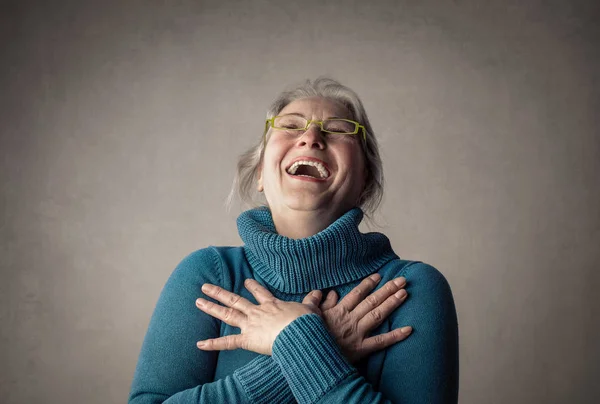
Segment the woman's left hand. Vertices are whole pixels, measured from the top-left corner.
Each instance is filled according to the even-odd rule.
[[[265,288],[252,278],[245,281],[245,286],[256,299],[259,304],[255,305],[238,295],[211,284],[203,284],[202,289],[203,293],[225,305],[224,307],[201,298],[196,299],[196,306],[204,312],[230,325],[241,329],[241,334],[225,336],[197,342],[198,349],[209,351],[216,350],[232,350],[240,348],[262,354],[271,355],[273,343],[280,332],[295,319],[305,314],[319,313],[318,305],[321,297],[320,293],[310,294],[300,303],[283,301],[276,298]]]

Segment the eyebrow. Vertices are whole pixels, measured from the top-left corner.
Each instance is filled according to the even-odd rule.
[[[307,117],[300,113],[286,113],[285,115],[284,113],[284,117],[286,115],[293,115],[302,117],[306,119],[308,119]]]
[[[308,120],[310,119],[306,117],[306,116],[300,113],[287,113],[283,115],[290,115],[299,116],[304,118]],[[331,119],[347,119],[349,120],[351,118],[339,117],[335,116],[331,116],[323,119],[326,119],[324,120]]]

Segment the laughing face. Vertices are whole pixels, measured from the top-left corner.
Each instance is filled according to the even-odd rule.
[[[258,189],[264,191],[269,207],[273,215],[284,215],[294,211],[317,211],[321,214],[336,218],[357,205],[360,195],[364,188],[366,175],[364,156],[361,147],[361,135],[334,135],[322,132],[318,124],[311,123],[306,132],[280,130],[271,128],[259,172]],[[321,121],[330,118],[342,118],[351,119],[351,115],[345,106],[336,101],[323,98],[307,98],[294,101],[287,105],[278,115],[292,115],[301,116],[309,120]]]

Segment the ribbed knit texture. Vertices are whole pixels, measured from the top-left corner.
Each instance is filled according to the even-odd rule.
[[[251,366],[245,366],[235,371],[233,376],[237,377],[250,399],[254,403],[278,403],[293,402],[294,398],[291,391],[288,386],[278,365],[269,356],[261,356],[251,362]]]
[[[273,348],[273,358],[281,367],[282,373],[288,381],[294,395],[299,403],[310,403],[315,402],[329,390],[350,374],[357,372],[347,361],[340,352],[338,346],[330,335],[319,316],[315,314],[308,314],[300,317],[294,321],[279,334],[275,341]]]
[[[273,288],[286,293],[306,293],[316,289],[324,289],[347,283],[363,278],[376,271],[389,261],[399,257],[393,252],[388,238],[380,233],[360,233],[358,226],[363,217],[363,213],[358,207],[349,211],[324,230],[313,236],[301,239],[293,239],[277,234],[270,211],[266,208],[258,208],[242,213],[237,220],[239,234],[245,244],[244,248],[248,261],[261,278]]]

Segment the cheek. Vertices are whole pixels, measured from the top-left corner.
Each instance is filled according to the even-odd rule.
[[[263,157],[262,171],[264,178],[272,178],[276,177],[280,175],[280,169],[284,155],[285,155],[284,150],[279,143],[274,142],[268,144]]]
[[[350,146],[341,152],[341,157],[346,163],[350,168],[353,173],[358,172],[363,172],[365,165],[365,158],[360,145],[354,144],[347,146]]]
[[[281,159],[287,147],[285,142],[277,136],[272,136],[269,140],[265,148],[264,156],[267,157],[271,160]]]
[[[365,185],[367,177],[366,172],[366,160],[363,153],[360,148],[352,154],[352,174],[357,187],[361,188]]]
[[[273,165],[276,159],[277,153],[277,146],[276,144],[268,143],[266,148],[265,149],[263,157],[263,166],[265,166],[269,168]]]

